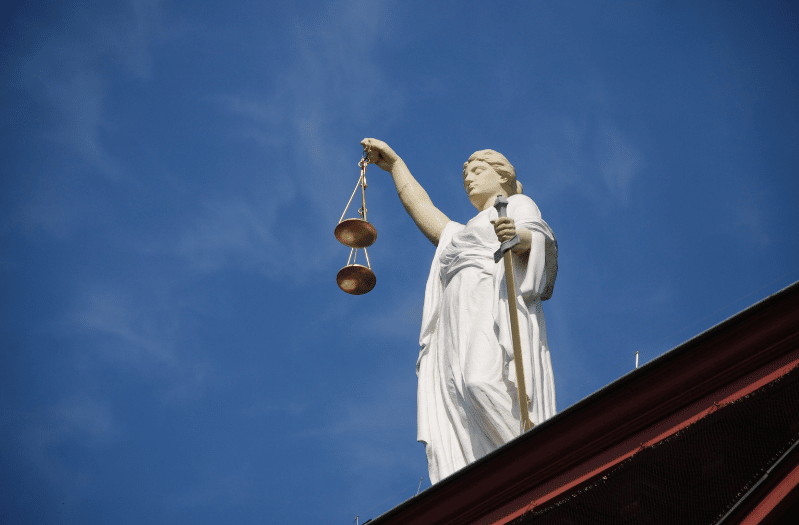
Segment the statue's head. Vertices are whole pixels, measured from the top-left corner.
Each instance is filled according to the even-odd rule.
[[[486,149],[475,152],[471,155],[464,165],[463,170],[464,182],[467,179],[468,171],[477,169],[481,166],[487,167],[497,174],[496,183],[508,196],[522,193],[522,185],[517,181],[514,167],[510,163],[505,156],[498,152],[490,149]],[[469,192],[470,201],[479,209],[481,207],[474,201],[477,196]],[[493,196],[496,196],[496,190]]]

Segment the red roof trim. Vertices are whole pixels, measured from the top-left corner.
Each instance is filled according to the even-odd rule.
[[[736,401],[767,384],[781,377],[799,366],[799,348],[775,362],[754,372],[694,403],[673,416],[663,420],[626,440],[525,494],[513,502],[506,505],[480,520],[476,523],[500,525],[511,521],[529,510],[550,504],[560,495],[592,482],[612,467],[632,456],[644,448],[652,446],[705,417],[727,404]]]
[[[500,515],[516,514],[527,507],[513,508],[546,486],[556,486],[569,472],[612,454],[613,449],[665,425],[678,426],[691,411],[690,407],[715,393],[728,392],[734,383],[758,376],[758,370],[783,370],[793,361],[787,356],[799,347],[799,282],[790,286],[688,341],[640,368],[630,373],[511,442],[374,520],[373,525],[398,524],[494,523],[506,521]]]

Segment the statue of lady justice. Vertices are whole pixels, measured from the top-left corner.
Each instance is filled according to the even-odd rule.
[[[452,221],[436,207],[400,157],[385,142],[368,138],[361,141],[370,161],[392,175],[401,202],[422,233],[437,247],[426,286],[417,370],[418,382],[417,440],[425,444],[431,482],[435,483],[518,436],[522,431],[516,380],[504,266],[495,263],[493,255],[501,243],[518,235],[521,241],[512,248],[516,289],[515,304],[518,312],[523,366],[530,421],[537,424],[553,416],[556,411],[554,381],[541,302],[551,296],[557,271],[557,247],[554,235],[533,200],[523,194],[513,167],[504,156],[494,150],[482,150],[471,155],[463,167],[463,184],[469,199],[479,212],[466,225]],[[500,217],[493,206],[498,194],[508,198],[507,217]]]

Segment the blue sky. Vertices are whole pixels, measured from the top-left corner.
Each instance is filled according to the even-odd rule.
[[[544,304],[560,411],[631,370],[638,350],[644,363],[799,278],[799,63],[797,7],[789,2],[441,2],[351,1],[336,2],[15,2],[2,6],[2,118],[0,217],[0,349],[0,521],[15,523],[350,523],[379,515],[429,485],[423,446],[416,443],[416,357],[424,285],[434,249],[406,216],[387,173],[370,166],[367,204],[380,238],[369,251],[378,286],[368,295],[353,297],[338,290],[334,277],[349,253],[331,234],[358,177],[361,138],[378,137],[394,147],[443,213],[462,223],[475,212],[462,190],[461,165],[473,151],[490,147],[505,154],[559,240],[560,268],[553,298]]]

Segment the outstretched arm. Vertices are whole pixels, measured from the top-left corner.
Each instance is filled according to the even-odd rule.
[[[368,152],[368,161],[372,163],[391,174],[400,199],[407,212],[421,231],[437,247],[442,231],[450,219],[434,206],[427,193],[412,175],[402,159],[384,142],[376,139],[366,138],[361,143]]]

